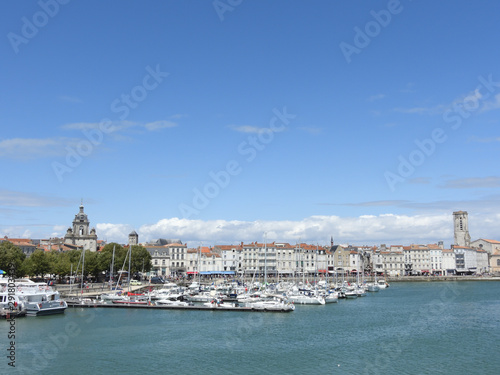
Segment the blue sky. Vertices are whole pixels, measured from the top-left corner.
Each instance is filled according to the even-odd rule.
[[[500,85],[498,3],[487,1],[325,1],[89,1],[2,1],[1,23],[0,160],[4,177],[0,185],[0,236],[44,238],[64,235],[82,201],[100,240],[126,242],[127,233],[136,229],[142,241],[158,238],[180,238],[189,244],[262,240],[264,231],[271,241],[327,243],[333,234],[336,242],[360,244],[452,242],[452,211],[468,210],[471,238],[499,238],[500,201],[499,144]]]

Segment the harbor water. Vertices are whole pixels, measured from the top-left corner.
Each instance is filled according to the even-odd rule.
[[[394,283],[387,289],[352,300],[341,300],[337,303],[317,306],[297,306],[293,313],[223,311],[202,311],[84,308],[68,308],[63,315],[18,318],[15,322],[15,340],[8,340],[9,323],[0,321],[0,334],[3,351],[0,367],[0,374],[138,374],[142,373],[195,374],[228,373],[247,374],[303,374],[307,373],[344,374],[497,374],[499,367],[496,357],[500,341],[500,282],[464,282]],[[10,366],[8,357],[10,341],[14,341],[15,367]]]

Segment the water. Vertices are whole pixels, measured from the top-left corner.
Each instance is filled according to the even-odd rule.
[[[292,313],[264,313],[208,311],[175,311],[171,310],[149,311],[130,309],[68,309],[64,315],[57,316],[20,318],[16,322],[16,369],[10,368],[4,351],[0,363],[0,373],[53,374],[115,374],[160,373],[185,374],[231,373],[246,374],[300,374],[307,373],[362,374],[497,374],[499,368],[495,356],[500,340],[500,282],[436,282],[432,283],[395,283],[389,288],[365,297],[322,306],[298,306]],[[0,322],[0,341],[4,349],[8,348],[7,324]]]

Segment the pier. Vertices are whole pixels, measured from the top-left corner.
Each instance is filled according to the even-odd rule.
[[[104,303],[97,302],[81,303],[67,300],[68,308],[110,308],[143,309],[173,310],[193,310],[216,311],[232,311],[255,312],[290,312],[294,310],[276,309],[258,309],[250,307],[240,306],[235,306],[231,304],[222,304],[214,307],[212,306],[197,305],[187,306],[176,306],[154,305],[144,305],[121,303],[122,304]]]

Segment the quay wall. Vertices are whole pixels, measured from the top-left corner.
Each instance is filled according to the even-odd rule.
[[[390,283],[395,282],[431,282],[454,281],[500,281],[500,277],[488,276],[401,276],[397,277],[388,277],[384,278]]]

